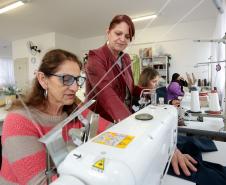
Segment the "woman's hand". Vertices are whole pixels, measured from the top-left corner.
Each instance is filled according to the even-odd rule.
[[[186,154],[182,154],[179,149],[176,149],[173,155],[173,157],[171,163],[174,171],[176,175],[180,175],[180,168],[181,168],[183,172],[186,176],[190,176],[191,174],[191,172],[189,171],[196,172],[197,170],[197,168],[193,165],[198,163],[197,162],[197,161],[190,156],[191,155]]]
[[[179,76],[178,79],[179,80],[183,80],[184,82],[184,80],[183,76]]]
[[[171,104],[175,106],[175,107],[179,107],[180,105],[180,100],[175,99],[171,101]]]

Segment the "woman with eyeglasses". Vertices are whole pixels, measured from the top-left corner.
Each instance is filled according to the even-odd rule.
[[[56,49],[46,53],[37,72],[31,92],[27,97],[24,103],[26,106],[20,104],[8,114],[3,124],[2,139],[3,150],[2,161],[2,165],[0,175],[0,184],[8,185],[15,184],[30,184],[35,185],[46,184],[46,177],[45,173],[46,169],[46,151],[44,145],[38,141],[43,136],[69,115],[77,106],[75,103],[76,96],[75,94],[85,81],[85,78],[80,75],[82,65],[76,56],[69,52],[60,49]],[[71,128],[80,128],[83,124],[76,118],[62,129],[62,136],[67,142],[70,138],[68,134]],[[99,120],[99,132],[103,131],[109,122],[101,118]],[[81,114],[85,117],[90,113],[88,109]]]
[[[106,33],[107,37],[107,42],[101,47],[97,49],[89,51],[87,64],[86,65],[86,78],[87,76],[86,89],[88,99],[96,99],[96,103],[93,107],[93,110],[98,113],[104,118],[112,122],[117,122],[131,115],[132,101],[133,84],[133,79],[131,67],[131,61],[129,55],[123,52],[131,41],[134,36],[135,32],[134,24],[129,16],[125,15],[116,15],[112,20]]]

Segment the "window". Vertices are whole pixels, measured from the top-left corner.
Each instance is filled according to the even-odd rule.
[[[10,85],[15,83],[14,75],[13,70],[14,72],[13,67],[13,63],[12,59],[8,58],[0,58],[0,86],[9,85],[10,83]]]

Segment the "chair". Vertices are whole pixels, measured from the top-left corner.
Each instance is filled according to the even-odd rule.
[[[160,87],[156,89],[157,99],[157,103],[159,103],[159,97],[163,97],[164,99],[164,104],[168,104],[167,99],[167,90],[166,86],[162,86],[164,87]]]

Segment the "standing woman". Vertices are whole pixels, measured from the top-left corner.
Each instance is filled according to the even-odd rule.
[[[131,114],[131,104],[133,88],[134,81],[133,83],[132,71],[130,66],[131,62],[129,55],[124,53],[123,52],[131,41],[134,36],[135,32],[134,25],[130,17],[126,15],[116,15],[112,20],[107,31],[107,36],[108,42],[101,47],[97,49],[89,51],[88,60],[86,67],[86,73],[87,77],[86,90],[88,97],[88,99],[92,99],[96,94],[98,94],[95,98],[97,103],[93,106],[93,110],[98,113],[104,118],[112,122],[117,122],[127,117]],[[121,76],[118,74],[122,72]]]
[[[46,184],[46,150],[43,144],[39,142],[39,139],[46,134],[69,115],[77,106],[75,102],[76,97],[75,94],[79,88],[85,82],[85,78],[80,76],[81,64],[77,57],[72,53],[59,49],[55,49],[45,54],[38,71],[32,88],[27,100],[25,102],[28,109],[20,105],[8,114],[3,124],[2,139],[3,150],[2,163],[0,174],[0,184],[9,185],[19,184],[22,185],[28,184],[33,185],[42,185]],[[69,139],[68,133],[71,128],[79,128],[83,125],[77,118],[64,127],[62,131],[62,135],[65,140]],[[103,128],[99,127],[99,131],[104,130],[108,122],[101,118],[99,121]],[[81,114],[86,117],[89,112],[87,109]]]

